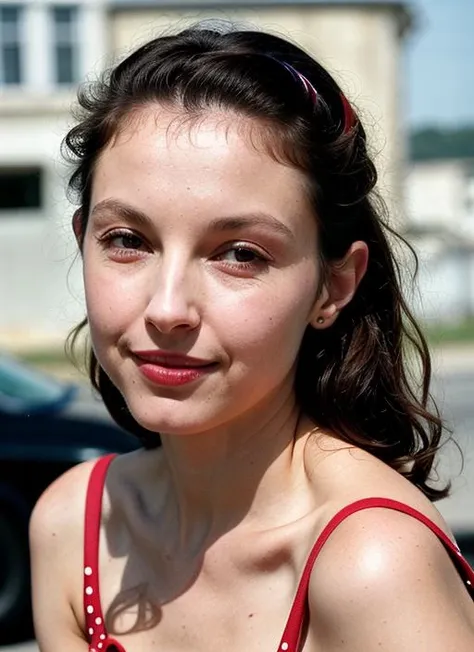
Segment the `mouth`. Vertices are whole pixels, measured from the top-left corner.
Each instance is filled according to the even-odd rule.
[[[149,382],[156,386],[163,387],[177,387],[190,384],[200,380],[212,373],[219,366],[216,362],[180,354],[158,351],[134,351],[133,357],[138,368],[142,376]]]
[[[139,363],[154,365],[170,369],[200,369],[209,368],[215,366],[216,362],[171,352],[153,351],[136,351],[132,353]]]

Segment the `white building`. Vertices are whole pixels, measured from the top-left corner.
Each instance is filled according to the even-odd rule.
[[[402,124],[400,70],[403,38],[410,25],[410,15],[403,2],[386,1],[254,0],[39,0],[0,0],[0,345],[47,344],[62,341],[72,325],[84,316],[79,265],[70,270],[76,252],[70,227],[72,208],[65,196],[67,171],[59,156],[60,144],[71,122],[70,107],[74,99],[77,83],[146,38],[175,25],[210,17],[217,17],[251,23],[291,38],[313,53],[334,72],[349,97],[361,110],[369,132],[375,134],[372,144],[382,176],[387,198],[392,207],[401,206],[401,167],[403,163],[405,136]]]
[[[434,160],[413,163],[410,167],[406,181],[406,199],[409,233],[420,255],[419,294],[416,307],[427,320],[454,322],[474,317],[474,159],[456,160]]]
[[[99,0],[64,1],[38,0],[0,0],[0,346],[48,341],[64,336],[74,319],[83,314],[82,302],[73,295],[81,292],[77,271],[67,276],[73,254],[69,225],[71,210],[64,193],[66,170],[60,159],[60,144],[70,122],[70,108],[78,82],[105,57],[106,29],[104,9]],[[67,283],[78,288],[71,292]]]

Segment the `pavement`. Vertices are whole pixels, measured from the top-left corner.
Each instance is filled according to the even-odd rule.
[[[433,364],[433,371],[441,374],[472,371],[474,374],[474,342],[469,343],[449,344],[431,348],[431,352]]]

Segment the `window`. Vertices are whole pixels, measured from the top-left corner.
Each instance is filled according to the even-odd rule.
[[[21,17],[22,8],[15,5],[0,5],[0,85],[16,85],[22,83],[21,31]]]
[[[40,209],[42,206],[42,172],[40,168],[0,168],[0,212],[5,211],[10,211],[16,209]]]
[[[77,33],[78,11],[77,6],[57,6],[52,8],[53,34],[53,46],[54,74],[55,82],[59,84],[72,84],[78,81],[78,42]]]

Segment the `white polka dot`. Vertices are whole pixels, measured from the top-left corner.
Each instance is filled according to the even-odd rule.
[[[91,629],[90,627],[88,631],[89,635],[91,635],[92,636],[94,632],[94,630],[91,626]]]
[[[290,645],[286,642],[283,642],[281,646],[281,649],[285,651],[288,650],[289,646]]]
[[[94,609],[92,605],[88,605],[90,606],[87,606],[87,613],[92,614],[94,611]]]
[[[99,649],[103,647],[103,643],[99,642],[97,646]]]
[[[98,626],[99,625],[102,623],[102,619],[99,617],[98,616],[95,620],[95,622]]]
[[[88,595],[91,595],[93,592],[93,588],[91,586],[87,586],[85,589],[85,593]]]
[[[470,580],[467,580],[467,585],[471,586],[472,584]]]
[[[100,637],[101,640],[105,640],[106,639],[106,635],[105,634],[101,634]]]
[[[92,575],[92,568],[88,566],[89,567],[85,567],[84,572],[85,575],[88,576]]]

